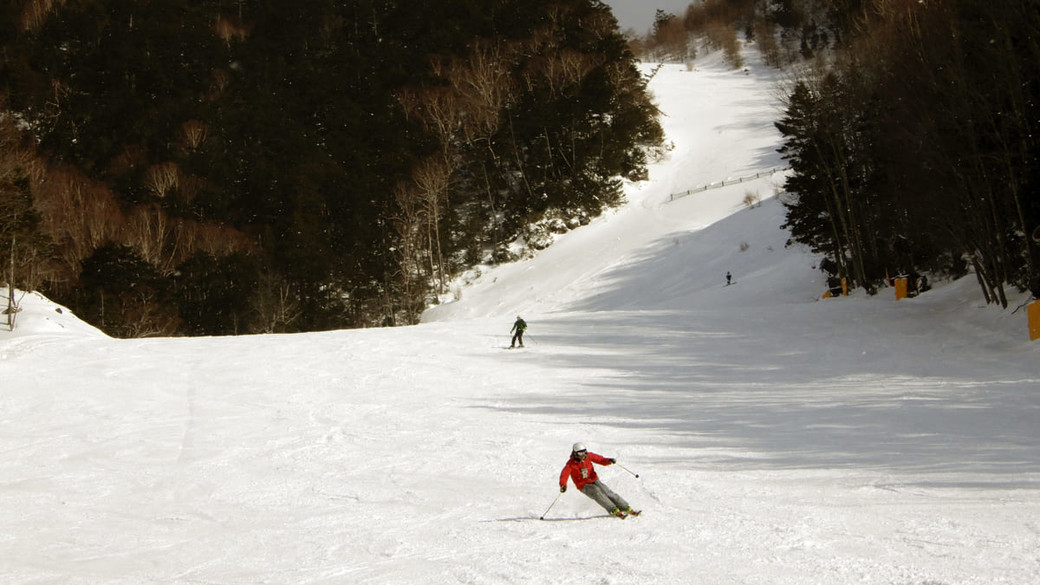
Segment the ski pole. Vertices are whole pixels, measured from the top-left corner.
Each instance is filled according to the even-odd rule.
[[[639,478],[639,474],[635,473],[628,469],[623,465],[619,463],[618,466],[620,467],[624,470],[633,475],[637,478]]]
[[[552,508],[558,501],[563,494],[563,492],[561,492],[543,514],[540,518],[540,520],[545,520],[545,516]]]

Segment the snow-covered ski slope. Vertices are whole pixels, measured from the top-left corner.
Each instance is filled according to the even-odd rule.
[[[567,235],[532,259],[488,270],[416,327],[237,338],[118,340],[107,338],[41,297],[26,295],[18,331],[0,333],[0,581],[5,584],[408,585],[487,584],[1036,585],[1040,573],[1040,345],[1028,342],[1024,314],[983,306],[972,279],[945,284],[918,298],[896,302],[890,293],[818,301],[824,285],[811,254],[785,245],[782,208],[773,196],[780,177],[705,191],[670,202],[669,194],[778,166],[774,74],[754,61],[748,73],[726,70],[708,56],[693,69],[665,66],[651,83],[675,148],[644,183],[628,186],[628,204]],[[600,469],[603,480],[644,512],[639,518],[613,519],[572,488],[539,520],[558,495],[557,479],[573,441],[625,464]],[[517,313],[530,323],[525,350],[503,351]],[[751,192],[765,200],[749,210],[741,202]],[[738,284],[724,287],[727,270]]]

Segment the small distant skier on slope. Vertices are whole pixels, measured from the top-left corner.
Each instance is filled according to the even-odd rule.
[[[594,468],[593,463],[606,466],[616,463],[616,459],[604,457],[596,453],[588,452],[584,444],[579,442],[573,445],[571,456],[561,472],[559,483],[561,493],[566,492],[568,477],[572,480],[579,491],[599,504],[611,514],[623,519],[630,515],[638,515],[640,511],[634,511],[626,501],[599,480]]]
[[[523,339],[523,335],[527,327],[526,323],[519,315],[517,318],[513,326],[510,331],[510,333],[514,333],[511,343],[510,348],[514,348],[519,341],[519,347],[524,348]]]
[[[726,284],[727,286],[731,284],[732,284],[732,276],[730,272],[728,271],[727,270],[726,277]]]

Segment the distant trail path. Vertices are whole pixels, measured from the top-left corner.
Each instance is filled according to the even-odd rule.
[[[649,180],[626,185],[624,206],[609,210],[588,225],[559,236],[553,245],[537,253],[537,258],[483,269],[484,273],[460,288],[461,299],[432,308],[423,315],[424,322],[563,312],[588,295],[589,287],[608,287],[618,268],[646,258],[648,248],[658,244],[662,233],[686,234],[700,230],[743,209],[750,189],[761,201],[774,196],[774,172],[762,176],[762,168],[780,169],[784,163],[777,151],[781,138],[774,125],[778,109],[774,86],[776,71],[765,66],[753,66],[750,76],[708,59],[692,72],[682,65],[662,65],[648,86],[662,112],[661,122],[672,148],[662,159],[649,166]],[[672,194],[688,189],[688,185],[711,185],[719,177],[748,177],[759,173],[759,178],[712,188],[710,196],[675,199]],[[537,271],[538,279],[530,279],[532,269]]]

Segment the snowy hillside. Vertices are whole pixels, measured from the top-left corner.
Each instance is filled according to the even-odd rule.
[[[486,270],[415,327],[236,338],[113,340],[38,295],[25,295],[18,331],[0,333],[0,583],[20,585],[67,584],[601,584],[1036,585],[1040,576],[1040,344],[1029,343],[1023,314],[983,306],[971,279],[943,285],[917,298],[896,302],[891,294],[818,300],[825,287],[811,254],[784,247],[783,208],[775,198],[780,174],[671,199],[670,194],[779,167],[774,81],[766,67],[730,72],[707,57],[693,69],[664,67],[651,82],[674,148],[646,182],[628,186],[628,204],[567,235],[532,259]],[[599,467],[600,477],[645,514],[625,520],[614,519],[573,488],[560,496],[557,478],[575,440],[625,466]],[[518,313],[530,324],[525,349],[508,351],[510,325]],[[755,209],[741,203],[749,193],[764,199]]]

